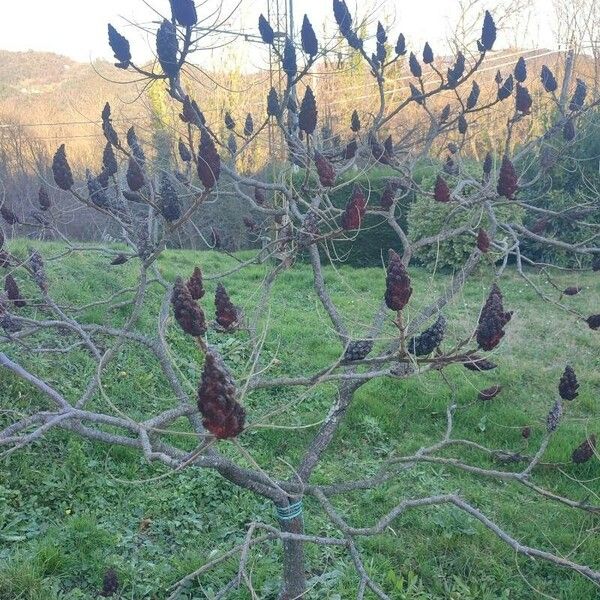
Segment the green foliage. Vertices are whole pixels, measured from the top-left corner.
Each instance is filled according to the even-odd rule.
[[[368,200],[367,210],[381,210],[381,215],[367,215],[363,221],[361,230],[350,234],[345,241],[336,241],[333,245],[332,254],[350,266],[357,267],[366,267],[381,266],[389,248],[399,249],[398,237],[388,224],[386,218],[387,213],[380,208],[381,195],[389,179],[398,178],[398,173],[388,167],[376,167],[364,172],[360,171],[347,173],[336,182],[337,189],[329,194],[333,206],[344,209],[351,195],[353,184],[360,185],[363,189]],[[416,194],[410,192],[397,201],[395,216],[401,227],[407,228],[407,217]],[[430,175],[434,168],[429,162],[424,161],[415,167],[414,178],[417,184]],[[295,185],[300,186],[304,175],[303,171],[295,176]],[[341,187],[344,182],[349,184]]]
[[[333,251],[335,255],[342,258],[347,264],[355,267],[374,266],[382,264],[382,257],[386,256],[389,248],[398,246],[398,238],[387,222],[386,213],[382,210],[381,215],[367,215],[363,221],[361,230],[357,232],[350,232],[346,241],[336,241],[333,245]],[[393,173],[383,169],[378,169],[374,172],[352,178],[352,181],[363,188],[368,201],[368,210],[380,209],[380,198],[389,177],[394,177]],[[352,192],[352,186],[348,186],[330,195],[330,198],[335,207],[345,208]],[[406,226],[406,214],[413,197],[412,194],[397,202],[396,217],[401,226]]]
[[[476,233],[480,227],[488,230],[490,226],[489,219],[485,210],[481,205],[469,208],[460,206],[457,202],[441,203],[436,201],[429,195],[419,194],[415,202],[411,205],[408,216],[408,232],[410,240],[417,240],[424,237],[434,236],[442,230],[460,228],[467,225],[473,232],[455,236],[438,244],[424,246],[416,251],[415,257],[419,263],[431,271],[438,270],[452,270],[460,268],[476,246]],[[499,218],[514,223],[521,223],[523,216],[523,210],[513,205],[508,204],[495,209]],[[433,190],[434,178],[429,178],[423,182],[423,187],[427,190]],[[499,256],[491,250],[486,257],[487,261],[493,262]]]
[[[567,156],[575,160],[578,165],[578,179],[582,184],[584,179],[593,182],[597,185],[600,184],[600,173],[598,167],[598,162],[600,155],[600,136],[598,136],[598,130],[600,127],[600,112],[597,108],[588,113],[578,121],[577,137],[572,147],[568,149]]]
[[[561,214],[548,217],[544,229],[539,233],[543,237],[573,244],[587,241],[594,231],[588,226],[577,223],[577,220],[593,223],[600,224],[600,203],[579,190],[572,192],[565,189],[555,189],[530,198],[532,204],[539,208],[551,210]],[[562,248],[528,238],[524,238],[522,245],[523,251],[526,256],[539,262],[550,263],[568,267],[580,266],[590,266],[591,260],[590,256],[577,255]],[[524,225],[531,229],[535,227],[539,220],[546,217],[541,213],[530,212]],[[535,192],[531,192],[528,196],[534,196]]]
[[[556,157],[556,163],[538,179],[538,168],[528,169],[524,175],[525,183],[530,183],[519,194],[519,199],[532,206],[557,212],[562,214],[548,218],[548,222],[540,235],[550,238],[555,238],[568,243],[577,243],[589,239],[593,232],[591,228],[574,223],[578,218],[589,223],[600,224],[600,204],[597,191],[600,187],[599,157],[600,153],[600,138],[597,133],[600,126],[600,112],[596,110],[585,115],[578,124],[577,136],[573,144],[566,144],[560,139],[552,139],[548,141]],[[531,239],[523,238],[522,248],[526,256],[538,262],[548,262],[567,267],[589,266],[590,258],[574,254],[559,247],[537,242]],[[528,211],[525,225],[529,228],[545,216],[541,213]],[[527,153],[521,162],[523,165],[536,164],[539,160],[536,149]]]

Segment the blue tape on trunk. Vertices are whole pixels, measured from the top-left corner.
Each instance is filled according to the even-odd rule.
[[[288,521],[296,518],[303,514],[303,507],[302,500],[284,507],[277,506],[276,508],[278,517],[281,521]]]

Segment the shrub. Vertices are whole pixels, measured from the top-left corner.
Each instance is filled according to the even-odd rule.
[[[385,210],[379,215],[368,214],[362,221],[360,230],[352,233],[352,237],[345,240],[337,240],[334,244],[334,252],[349,265],[357,267],[381,266],[390,247],[398,247],[398,238],[386,221]],[[389,180],[398,178],[398,174],[390,168],[383,167],[370,169],[368,173],[350,173],[338,178],[336,186],[352,181],[363,189],[368,201],[367,210],[380,210],[381,197]],[[398,193],[396,213],[397,222],[406,230],[408,226],[408,213],[416,195],[412,191],[402,197],[402,192]],[[349,201],[348,186],[330,192],[330,198],[334,206],[344,209]],[[416,166],[414,180],[418,184],[430,175],[437,169],[432,163],[425,161]],[[300,186],[304,176],[304,170],[295,175],[295,185]]]
[[[467,225],[476,233],[480,228],[489,230],[491,224],[481,205],[468,208],[464,208],[454,201],[447,203],[436,202],[433,197],[423,194],[418,194],[416,199],[410,206],[407,221],[409,238],[414,241],[426,236],[435,235],[443,229],[452,229]],[[425,268],[432,270],[453,270],[461,267],[476,245],[477,241],[476,236],[471,233],[466,233],[459,236],[455,236],[435,246],[426,246],[417,250],[415,257]],[[521,224],[523,217],[523,211],[519,207],[508,204],[496,208],[497,213],[501,215],[502,220]],[[422,181],[422,188],[426,190],[434,190],[435,176],[429,176]],[[500,254],[494,252],[493,247],[486,256],[486,260],[493,262],[497,260]]]
[[[545,237],[557,239],[573,244],[584,241],[591,236],[590,223],[600,223],[600,202],[591,200],[583,191],[577,190],[571,193],[565,189],[556,189],[540,194],[533,190],[529,194],[530,198],[529,203],[537,207],[551,210],[562,214],[554,216],[546,216],[540,213],[529,213],[524,225],[529,229]],[[522,242],[523,252],[530,258],[538,262],[555,264],[566,267],[576,266],[580,263],[586,266],[591,264],[591,258],[570,253],[564,249],[531,239],[525,237]],[[585,226],[577,221],[585,221]]]

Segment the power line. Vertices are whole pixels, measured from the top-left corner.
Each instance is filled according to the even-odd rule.
[[[485,68],[477,70],[477,73],[480,73],[492,70],[496,70],[505,66],[515,64],[512,62],[511,62],[500,65],[495,65]],[[407,86],[405,86],[383,91],[385,96],[397,92],[411,89]],[[527,58],[534,59],[553,54],[559,53],[561,51],[555,50],[553,51],[544,52]],[[353,97],[352,100],[354,101],[371,98],[373,95],[365,95],[357,97]],[[415,79],[411,76],[402,76],[394,81],[400,81],[408,79]],[[329,102],[328,105],[334,105],[343,103],[346,100],[339,100],[337,101]],[[424,85],[430,85],[438,82],[436,81],[428,81],[424,82]],[[348,91],[346,88],[344,92]]]
[[[103,121],[70,121],[38,123],[0,124],[0,129],[12,129],[36,127],[75,126],[75,125],[100,126]],[[37,141],[57,141],[73,139],[96,138],[104,136],[101,132],[96,134],[86,134],[66,136],[35,138],[30,139]],[[477,73],[481,73],[502,68],[514,64],[514,60],[500,64],[495,64],[478,70]],[[536,52],[536,49],[523,52],[516,52],[491,58],[491,60],[505,60],[512,57]],[[527,60],[535,60],[545,56],[563,52],[559,50],[551,50],[527,56]],[[150,117],[132,117],[128,118],[111,119],[114,122],[148,121]],[[406,86],[383,91],[385,95],[410,89]],[[412,75],[405,75],[394,80],[395,82],[413,79]],[[366,87],[362,85],[360,86],[352,86],[343,90],[346,92]],[[370,98],[370,94],[353,98],[354,101]],[[334,101],[327,104],[334,105],[343,103],[345,101]],[[210,109],[203,112],[218,112],[218,109]],[[433,81],[427,81],[423,85],[432,85]],[[251,104],[251,108],[259,106],[259,103]]]
[[[83,125],[93,125],[97,126],[102,124],[102,121],[94,121],[88,120],[86,121],[69,121],[45,123],[17,123],[19,124],[0,123],[0,129],[12,129],[24,127],[45,127],[60,126]],[[131,118],[110,119],[114,122],[123,122],[144,120],[148,118],[144,117],[133,117]]]

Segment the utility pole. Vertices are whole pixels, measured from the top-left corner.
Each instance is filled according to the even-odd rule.
[[[565,60],[565,69],[559,101],[559,105],[563,113],[565,112],[571,81],[574,69],[575,55],[573,48],[571,47],[567,52]]]
[[[279,56],[271,47],[269,50],[269,70],[270,86],[276,89],[282,98],[282,93],[286,86],[282,70],[279,64],[279,58],[283,53],[284,46],[287,36],[293,41],[294,37],[293,12],[293,0],[266,0],[267,6],[267,19],[275,31],[275,42]],[[269,125],[269,155],[276,158],[279,154],[283,141],[281,133],[276,125],[271,121]]]
[[[294,45],[295,41],[294,13],[293,0],[289,0],[288,17],[288,35],[290,40]],[[290,97],[298,106],[298,100],[296,90],[296,85],[294,84],[290,90]],[[297,128],[297,115],[290,115],[293,121],[291,125],[293,129]]]
[[[289,36],[292,42],[296,41],[295,40],[294,12],[293,1],[294,0],[289,0]]]

